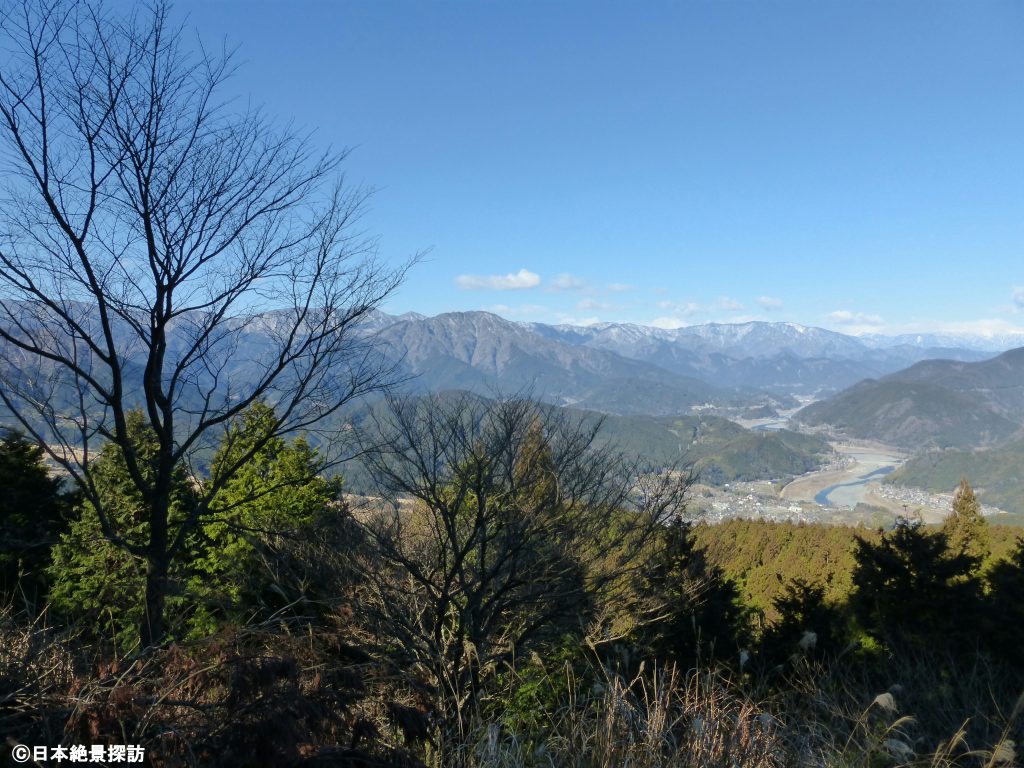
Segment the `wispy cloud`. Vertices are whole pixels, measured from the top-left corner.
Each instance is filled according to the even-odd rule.
[[[736,312],[741,311],[745,308],[743,304],[732,298],[723,296],[718,299],[714,306],[715,309],[728,312]]]
[[[577,326],[584,326],[593,325],[602,321],[598,316],[581,317],[565,314],[560,314],[556,316],[558,324]]]
[[[582,312],[591,311],[612,311],[617,309],[616,305],[608,302],[604,302],[591,298],[584,298],[579,301],[576,306],[577,310]]]
[[[656,328],[667,329],[675,329],[683,327],[689,324],[685,319],[675,316],[661,316],[650,321],[649,325]]]
[[[667,329],[676,329],[690,324],[688,319],[702,311],[701,306],[694,302],[677,302],[664,300],[657,303],[658,309],[666,310],[667,314],[657,317],[649,323],[652,327]]]
[[[535,288],[541,284],[541,279],[538,274],[526,269],[521,269],[516,273],[511,273],[504,275],[491,275],[487,276],[466,274],[457,276],[455,280],[457,286],[464,290],[480,290],[484,289],[499,290],[513,290]]]
[[[884,320],[878,315],[868,314],[846,310],[838,310],[832,312],[826,317],[833,322],[844,325],[882,325]]]
[[[843,309],[830,312],[826,318],[834,325],[841,326],[845,334],[860,335],[878,333],[888,330],[881,316],[877,315],[851,311]]]
[[[1013,303],[1017,310],[1024,311],[1024,286],[1018,286],[1013,288],[1011,296]]]
[[[700,305],[694,302],[677,302],[664,300],[659,302],[657,306],[661,309],[669,312],[671,316],[680,317],[690,317],[701,311]]]
[[[512,306],[505,304],[496,304],[485,307],[485,311],[500,315],[507,318],[530,317],[541,317],[551,314],[549,308],[538,304],[527,304]]]
[[[784,302],[778,298],[767,296],[762,296],[757,299],[758,306],[767,311],[778,311],[784,308]]]
[[[612,292],[618,293],[622,293],[631,291],[635,290],[635,286],[625,283],[610,283],[608,286],[608,290]]]
[[[566,291],[581,290],[586,287],[586,281],[569,273],[560,273],[553,278],[548,284],[548,290],[555,291]]]

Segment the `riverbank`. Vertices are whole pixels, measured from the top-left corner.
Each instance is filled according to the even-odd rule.
[[[836,443],[834,447],[845,463],[842,468],[810,473],[788,483],[780,492],[781,499],[796,502],[810,502],[839,509],[852,509],[860,503],[872,503],[875,490],[880,486],[884,476],[900,465],[905,459],[904,453],[895,448],[874,443]]]

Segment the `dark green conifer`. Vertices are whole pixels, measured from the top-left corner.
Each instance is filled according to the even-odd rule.
[[[874,543],[858,537],[851,607],[860,626],[876,639],[891,645],[924,644],[935,646],[967,649],[975,647],[981,638],[976,618],[980,606],[981,586],[978,574],[980,559],[963,551],[951,551],[945,532],[926,532],[919,523],[900,519],[894,529]]]
[[[984,559],[990,552],[988,524],[981,513],[981,507],[966,477],[960,479],[959,485],[954,495],[953,507],[950,515],[944,522],[942,530],[948,540],[951,551],[955,553],[965,553],[973,557]]]
[[[0,601],[34,612],[44,605],[47,591],[46,567],[49,563],[51,550],[67,527],[70,511],[74,503],[74,495],[65,492],[60,478],[51,472],[45,463],[43,449],[18,431],[0,429]]]

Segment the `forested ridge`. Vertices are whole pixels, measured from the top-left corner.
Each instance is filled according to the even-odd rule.
[[[1024,614],[1024,543],[1017,529],[987,524],[966,480],[944,525],[927,527],[905,520],[888,530],[737,520],[705,526],[687,518],[689,477],[679,472],[648,475],[639,486],[596,483],[593,469],[609,472],[620,458],[593,443],[595,432],[528,402],[418,399],[393,402],[384,444],[367,467],[399,505],[354,506],[341,481],[319,478],[317,452],[301,439],[270,441],[229,485],[219,512],[190,534],[187,555],[175,566],[165,642],[148,649],[139,645],[140,564],[103,539],[88,502],[48,475],[41,451],[12,431],[0,443],[0,472],[9,491],[0,509],[3,600],[0,729],[16,743],[114,743],[125,737],[147,746],[152,765],[264,765],[392,765],[824,765],[1009,765],[1021,726],[1015,705],[1024,682],[1018,637]],[[97,476],[125,519],[145,522],[117,452],[98,457]],[[258,404],[228,430],[212,466],[244,447],[274,417],[271,407]],[[132,437],[140,457],[153,456],[153,438],[134,416]],[[425,447],[455,463],[423,463],[415,458]],[[49,522],[26,527],[25,508]],[[194,493],[184,479],[176,494]]]

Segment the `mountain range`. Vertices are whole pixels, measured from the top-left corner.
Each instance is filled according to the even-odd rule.
[[[772,436],[748,431],[709,412],[744,418],[772,418],[780,411],[793,412],[810,397],[818,400],[792,416],[796,424],[834,434],[873,439],[911,449],[999,450],[1011,444],[1011,458],[1018,456],[1024,418],[1024,347],[994,357],[984,348],[953,345],[957,338],[925,336],[861,338],[789,322],[698,325],[671,330],[617,323],[577,326],[514,322],[486,312],[455,312],[429,317],[414,313],[396,316],[374,311],[355,330],[376,343],[377,353],[399,373],[409,394],[465,389],[485,396],[526,392],[553,405],[609,414],[605,427],[621,442],[654,460],[674,461],[684,454],[718,482],[799,474],[821,464],[829,449],[820,439],[783,430]],[[240,387],[259,370],[257,364],[275,331],[276,313],[267,313],[247,324],[233,353],[230,370],[231,385]],[[946,482],[950,461],[930,460],[914,470],[930,482]],[[125,367],[133,381],[141,373],[141,361],[130,358]]]
[[[922,361],[941,357],[960,366],[949,370],[949,386],[932,397],[942,409],[966,410],[959,397],[973,397],[983,384],[954,378],[971,377],[972,365],[991,353],[965,347],[932,347],[932,337],[862,339],[822,329],[787,322],[698,325],[671,330],[619,323],[577,326],[514,322],[486,312],[452,312],[429,317],[413,313],[396,316],[374,311],[355,330],[376,342],[376,351],[397,369],[411,393],[460,389],[486,395],[527,391],[549,403],[624,415],[679,416],[701,406],[727,407],[737,414],[771,414],[777,410],[795,410],[799,403],[794,397],[822,399],[866,380],[877,380],[890,387],[893,374],[917,363],[922,366],[900,376],[917,378],[922,391],[937,384],[937,370]],[[233,342],[228,369],[233,387],[243,387],[247,379],[260,374],[260,361],[272,345],[278,314],[270,311],[249,321]],[[1003,438],[1018,414],[1009,412],[1015,393],[1007,391],[1005,403],[994,389],[986,395],[996,409],[973,426],[996,440]],[[810,410],[805,423],[839,423]],[[869,401],[877,399],[868,381],[859,385]],[[145,361],[129,356],[124,365],[129,372]],[[88,320],[88,309],[82,308],[83,323]],[[170,355],[178,344],[172,337]]]
[[[419,378],[418,389],[434,390],[458,387],[483,392],[534,386],[539,395],[553,402],[618,413],[675,414],[701,403],[732,404],[757,403],[772,395],[779,404],[793,405],[789,395],[823,395],[839,391],[865,378],[884,376],[923,360],[939,357],[972,362],[990,356],[985,351],[963,347],[935,347],[910,343],[903,338],[885,347],[878,337],[868,344],[855,337],[792,323],[707,324],[671,330],[628,324],[607,323],[587,326],[552,325],[513,322],[485,312],[456,312],[436,316],[406,315],[393,318],[379,313],[368,323],[389,355],[401,360],[406,372]]]

